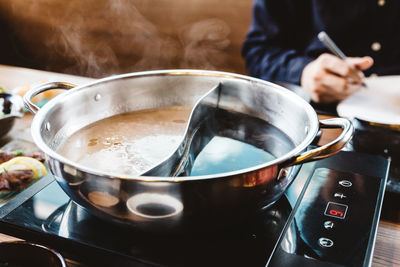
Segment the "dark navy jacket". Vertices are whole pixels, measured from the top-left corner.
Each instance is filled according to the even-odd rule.
[[[400,0],[255,0],[253,8],[253,16],[251,26],[242,49],[242,54],[245,59],[249,75],[271,81],[281,81],[299,84],[302,71],[307,64],[324,52],[329,52],[318,39],[317,34],[324,29],[328,34],[347,56],[371,56],[375,63],[371,69],[365,72],[368,76],[371,72],[379,75],[387,75],[400,74]]]

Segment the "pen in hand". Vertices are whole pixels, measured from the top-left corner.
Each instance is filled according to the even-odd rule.
[[[318,39],[335,55],[340,58],[346,62],[347,57],[346,56],[333,41],[328,35],[326,32],[322,31],[318,34]],[[362,85],[363,87],[367,88],[367,86],[363,80]]]

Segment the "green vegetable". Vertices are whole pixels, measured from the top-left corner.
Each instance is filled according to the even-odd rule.
[[[15,156],[19,156],[23,155],[23,151],[21,150],[18,150],[14,151],[14,153]]]
[[[6,89],[0,85],[0,93],[7,93]]]

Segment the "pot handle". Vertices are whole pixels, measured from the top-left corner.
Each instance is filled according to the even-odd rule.
[[[286,167],[325,158],[333,155],[339,152],[351,139],[353,135],[354,131],[354,127],[349,119],[342,118],[334,118],[330,119],[320,120],[320,128],[342,128],[343,130],[339,136],[334,140],[325,145],[307,151],[284,162],[282,167]]]
[[[39,111],[40,108],[32,102],[32,98],[41,93],[49,90],[56,89],[65,89],[67,90],[76,87],[76,85],[64,82],[50,82],[34,87],[27,92],[25,94],[23,98],[25,107],[32,113],[35,114]]]

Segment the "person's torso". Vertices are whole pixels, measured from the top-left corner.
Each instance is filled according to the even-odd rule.
[[[306,54],[310,56],[314,57],[327,50],[317,38],[318,32],[324,30],[344,52],[348,57],[370,56],[375,60],[375,64],[366,74],[375,73],[381,75],[400,74],[400,1],[396,0],[310,0],[310,4],[311,10],[309,14],[305,14],[303,18],[307,21],[306,26],[313,30],[304,30],[310,33],[305,49]]]

